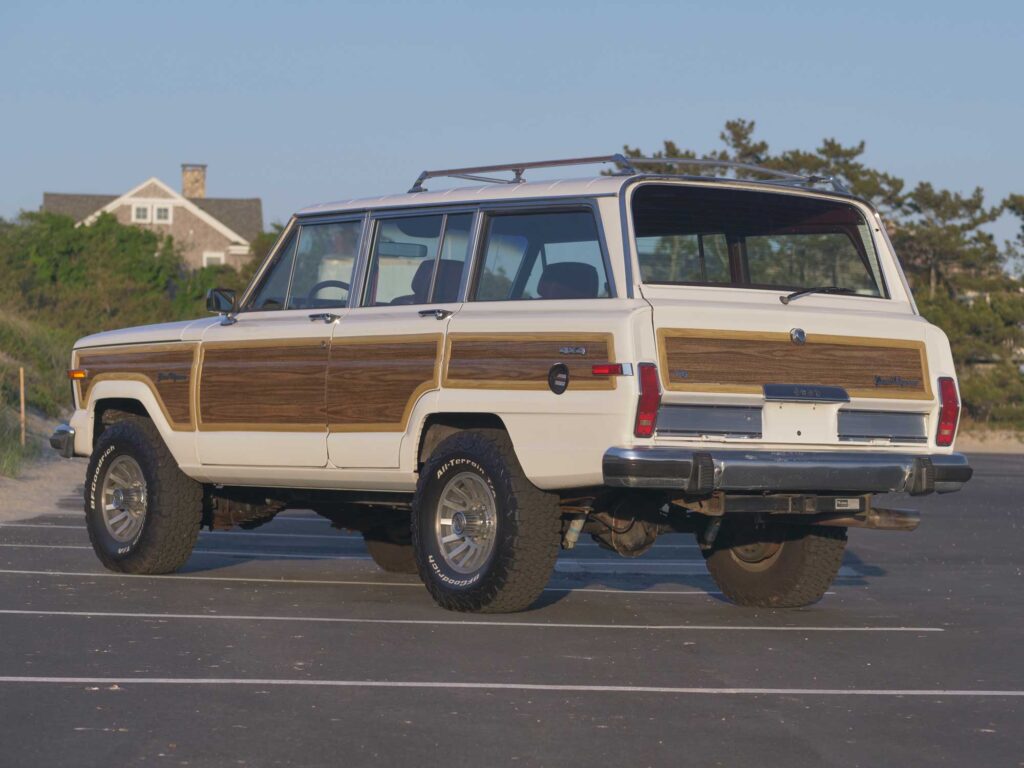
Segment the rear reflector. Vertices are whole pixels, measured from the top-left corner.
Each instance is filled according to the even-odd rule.
[[[605,363],[603,364],[594,364],[592,367],[592,375],[597,376],[619,376],[624,374],[623,364],[619,363]]]
[[[955,381],[950,377],[943,377],[939,379],[939,391],[940,407],[938,428],[936,438],[936,445],[944,447],[952,446],[955,437],[960,411],[960,403]]]
[[[640,363],[638,366],[639,394],[634,433],[636,437],[645,438],[652,437],[655,431],[658,411],[661,400],[661,393],[657,368],[653,363]]]

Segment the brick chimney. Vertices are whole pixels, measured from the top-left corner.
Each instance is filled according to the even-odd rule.
[[[182,193],[185,198],[204,198],[206,190],[206,170],[207,166],[204,164],[182,164]]]

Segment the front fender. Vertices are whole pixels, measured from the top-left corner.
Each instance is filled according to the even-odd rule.
[[[98,381],[90,388],[88,402],[80,409],[84,416],[80,418],[73,417],[71,425],[76,428],[76,454],[90,455],[94,442],[97,406],[107,399],[135,400],[144,408],[179,466],[197,464],[195,433],[191,425],[173,425],[162,402],[154,393],[148,382],[137,380],[118,380]]]

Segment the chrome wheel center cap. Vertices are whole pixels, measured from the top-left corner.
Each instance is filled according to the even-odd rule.
[[[120,488],[113,489],[111,496],[111,504],[118,510],[123,511],[126,507],[126,502],[124,490]]]
[[[466,516],[463,512],[459,511],[454,513],[451,525],[453,533],[460,536],[464,534],[466,528],[467,522]]]

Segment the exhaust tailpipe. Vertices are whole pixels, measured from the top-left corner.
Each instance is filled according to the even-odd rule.
[[[895,531],[914,531],[920,523],[920,515],[917,511],[877,508],[872,508],[864,512],[838,517],[832,516],[816,520],[814,524],[826,526],[851,527]]]

